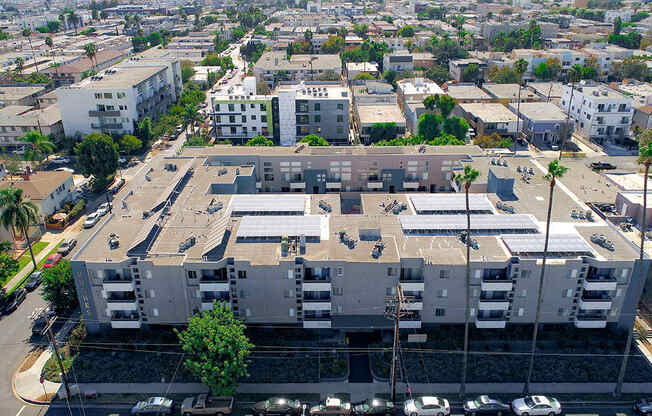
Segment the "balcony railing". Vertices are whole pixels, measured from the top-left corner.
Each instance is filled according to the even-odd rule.
[[[118,303],[131,302],[135,302],[136,298],[133,292],[128,292],[127,291],[128,295],[115,295],[114,291],[108,298],[107,296],[107,303]]]
[[[480,300],[484,302],[505,302],[509,300],[506,294],[504,294],[501,296],[497,296],[495,295],[491,296],[491,297],[483,293],[480,297]]]
[[[582,313],[577,315],[577,320],[584,321],[603,321],[607,319],[606,314],[592,313]]]
[[[230,296],[228,292],[222,295],[207,295],[206,296],[207,292],[202,292],[203,294],[201,298],[201,302],[204,303],[212,303],[213,301],[218,302],[230,302]]]
[[[111,111],[107,110],[104,111],[90,110],[88,114],[89,114],[89,117],[119,117],[120,115],[120,111],[116,111],[112,110]]]
[[[123,127],[124,126],[120,123],[110,124],[96,124],[92,123],[91,126],[92,128],[97,129],[122,129]]]
[[[200,278],[200,282],[210,283],[213,282],[228,282],[228,278],[225,272],[223,275],[210,275],[206,274],[206,275],[202,274]]]
[[[305,271],[304,281],[323,282],[330,282],[330,269],[322,269],[322,272],[317,273],[308,267]]]
[[[109,274],[104,276],[103,281],[105,283],[115,283],[126,282],[130,282],[132,281],[132,277],[130,275],[126,275],[117,273],[118,274]]]
[[[304,321],[309,321],[311,320],[316,321],[323,320],[327,320],[331,319],[331,315],[328,311],[327,313],[317,314],[304,314]]]
[[[330,292],[325,292],[324,294],[320,294],[316,295],[309,292],[304,292],[303,297],[303,301],[306,302],[329,302],[331,301],[331,297]]]
[[[117,313],[113,312],[111,316],[111,321],[138,321],[140,316],[136,313],[127,314],[123,313]]]
[[[499,270],[484,270],[483,277],[483,281],[511,281],[511,277],[509,277],[506,271],[506,270],[501,269]]]

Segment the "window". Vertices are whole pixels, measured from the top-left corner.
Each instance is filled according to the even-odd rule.
[[[342,277],[343,275],[343,267],[337,267],[337,275],[338,277]]]
[[[339,135],[343,134],[343,127],[341,126],[337,126],[337,134]]]
[[[112,99],[112,93],[104,93],[104,96],[103,94],[104,99]]]
[[[251,115],[251,120],[256,120],[257,118],[257,116],[255,115]]]
[[[157,308],[153,308],[152,310],[152,314],[154,317],[158,317],[159,315],[159,310]]]
[[[245,111],[246,109],[246,105],[244,104],[240,104],[240,109],[241,111]]]
[[[518,311],[518,313],[517,313],[519,317],[520,317],[524,316],[524,312],[525,312],[524,308],[519,308]]]
[[[562,317],[565,316],[565,309],[563,308],[559,308],[558,311],[558,316]]]
[[[241,116],[241,121],[244,123],[246,123],[246,116],[244,115]]]
[[[196,279],[197,277],[196,271],[188,271],[188,278],[191,279]]]
[[[267,116],[265,115],[261,115],[261,122],[267,122]]]
[[[314,106],[314,111],[320,111],[320,103],[315,103]]]
[[[231,112],[235,111],[235,104],[228,104],[228,111]]]
[[[149,297],[151,298],[155,298],[155,293],[154,289],[150,289],[149,292]]]
[[[102,94],[100,93],[95,93],[94,95],[95,99],[102,99]]]
[[[266,111],[266,109],[265,104],[261,104],[259,105],[260,111]]]
[[[321,122],[321,116],[319,115],[314,115],[314,122],[318,123]]]
[[[450,270],[440,270],[440,279],[446,279],[450,278]]]
[[[255,104],[254,103],[250,103],[250,108],[253,109],[255,108]]]
[[[247,308],[246,307],[245,312],[246,317],[250,317],[251,316],[251,312],[249,308]]]
[[[245,270],[239,270],[238,273],[238,279],[245,279],[247,278],[247,274]]]
[[[445,309],[441,308],[436,308],[435,311],[435,316],[438,317],[444,317],[445,315]]]
[[[337,122],[341,123],[341,122],[345,121],[343,119],[343,115],[337,115]]]
[[[394,269],[392,267],[388,267],[390,268],[387,268],[387,276],[394,276]]]
[[[388,296],[392,296],[396,295],[396,287],[388,287],[390,288],[386,288],[386,295]]]
[[[295,315],[295,310],[294,308],[290,308],[289,311],[289,316],[292,317]]]
[[[294,291],[293,289],[289,289],[284,291],[284,297],[287,298],[294,298]]]
[[[123,92],[117,92],[116,95],[118,99],[126,98],[124,97],[127,95]]]
[[[215,111],[220,111],[220,104],[216,104],[215,107]]]
[[[343,111],[344,109],[344,104],[340,103],[341,104],[337,104],[337,108],[339,111]]]
[[[333,296],[343,296],[343,288],[339,287],[334,287],[333,286],[332,291]]]
[[[569,278],[577,278],[578,272],[578,270],[576,269],[571,270],[571,274],[570,272]]]
[[[230,132],[233,136],[234,135],[238,132],[237,131],[236,127],[230,127]]]
[[[563,289],[562,292],[562,297],[564,298],[568,298],[573,296],[573,289]]]
[[[447,298],[447,289],[442,289],[438,291],[438,297],[441,298]]]
[[[521,273],[521,278],[526,279],[530,278],[531,276],[532,271],[530,270],[522,270]]]
[[[527,289],[522,289],[519,295],[521,297],[527,297]]]

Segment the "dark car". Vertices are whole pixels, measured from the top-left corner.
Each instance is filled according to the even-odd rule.
[[[590,164],[591,169],[602,170],[612,170],[617,168],[616,166],[610,163],[604,162],[594,162]]]
[[[35,272],[31,274],[31,275],[26,282],[24,286],[25,289],[30,292],[34,290],[40,285],[42,281],[42,277],[41,276],[42,272],[38,271],[40,272]]]
[[[640,414],[647,415],[652,415],[652,399],[648,398],[643,398],[636,401],[633,406],[634,411]]]
[[[466,401],[463,406],[465,415],[469,416],[484,415],[497,415],[499,416],[510,413],[510,407],[509,405],[485,395],[481,395],[475,399]]]
[[[398,412],[399,408],[395,406],[393,402],[380,398],[373,398],[365,401],[361,403],[353,404],[353,413],[358,416],[373,415],[388,415],[386,416],[394,415]]]
[[[65,256],[70,253],[77,243],[76,239],[71,238],[64,241],[59,247],[57,251],[57,253],[62,254],[60,255]]]
[[[298,400],[294,400],[278,397],[274,397],[267,400],[255,403],[251,410],[255,416],[280,415],[300,415],[302,408],[301,404]]]
[[[5,299],[3,310],[2,309],[3,314],[8,314],[12,312],[17,309],[20,304],[25,300],[26,294],[26,289],[21,288],[8,295]]]

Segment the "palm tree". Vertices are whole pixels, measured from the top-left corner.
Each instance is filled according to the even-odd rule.
[[[27,27],[24,27],[22,31],[22,36],[27,38],[30,46],[32,56],[34,61],[36,71],[38,74],[38,65],[36,57],[34,53],[34,51],[31,40],[31,29]]]
[[[49,47],[50,51],[49,52],[52,57],[52,50],[54,45],[53,40],[51,36],[47,36],[45,40],[45,44]],[[58,74],[58,65],[56,61],[54,63],[55,73]]]
[[[84,50],[85,54],[91,61],[92,67],[92,71],[96,70],[95,69],[96,63],[96,60],[94,64],[95,57],[96,59],[97,49],[94,43],[89,43],[84,46]]]
[[[464,186],[465,193],[467,222],[466,239],[466,278],[465,282],[466,294],[465,319],[464,346],[463,366],[462,379],[460,387],[460,395],[463,397],[465,393],[465,385],[467,372],[468,358],[470,307],[470,248],[471,244],[470,223],[471,219],[469,201],[469,190],[471,185],[479,176],[479,171],[475,170],[469,165],[465,165],[463,174],[456,175],[456,180]]]
[[[0,191],[0,209],[2,209],[2,214],[0,214],[0,222],[7,230],[12,229],[15,241],[17,238],[16,228],[20,229],[25,237],[30,253],[34,268],[38,268],[32,249],[28,231],[29,227],[38,224],[38,208],[32,201],[23,199],[23,190],[19,188],[14,188],[13,185],[8,188]]]
[[[187,104],[184,108],[182,116],[186,125],[186,129],[187,128],[192,125],[192,135],[195,135],[195,130],[194,123],[201,120],[196,106],[191,104]]]
[[[639,259],[639,279],[643,282],[645,278],[645,274],[643,265],[644,251],[645,233],[647,226],[646,220],[647,198],[648,178],[650,166],[652,165],[652,142],[649,140],[652,139],[652,129],[647,129],[639,139],[639,156],[638,163],[644,165],[644,172],[643,207],[641,225],[641,237]],[[633,337],[633,326],[631,332],[628,336],[616,386],[615,395],[620,396],[625,375]]]
[[[18,139],[27,143],[27,148],[25,152],[25,160],[30,160],[37,163],[37,168],[39,168],[43,159],[50,153],[54,151],[55,146],[48,138],[38,131],[33,130]]]
[[[541,269],[538,288],[538,297],[532,341],[529,366],[526,381],[524,385],[524,394],[528,394],[533,371],[536,346],[540,317],[540,313],[543,295],[545,270],[547,256],[553,199],[554,188],[556,184],[556,180],[562,177],[567,170],[567,168],[561,165],[558,160],[552,160],[548,166],[548,172],[544,177],[550,184],[549,198],[544,246],[541,265]]]
[[[523,75],[527,70],[528,65],[527,61],[521,58],[514,63],[514,69],[519,76],[519,84],[517,106],[517,125],[516,131],[517,137],[520,137],[520,102],[521,90],[523,82]]]
[[[21,57],[17,57],[15,60],[16,69],[22,77],[23,75],[24,63],[24,59]]]

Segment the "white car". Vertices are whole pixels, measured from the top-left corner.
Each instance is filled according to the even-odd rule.
[[[145,401],[140,401],[133,406],[131,410],[131,415],[164,415],[171,414],[173,409],[173,400],[163,397],[151,397]]]
[[[557,399],[539,395],[532,395],[517,399],[512,402],[512,411],[519,416],[554,416],[562,413],[561,404]]]
[[[422,396],[414,399],[405,401],[403,410],[406,416],[446,416],[450,415],[450,405],[448,400],[433,396]]]
[[[58,156],[51,159],[49,160],[53,163],[58,164],[65,164],[70,163],[70,159],[66,157],[62,156]]]
[[[110,210],[110,205],[108,202],[104,202],[106,203],[101,204],[97,210],[96,212],[99,216],[103,216],[107,214]]]
[[[99,220],[101,216],[98,212],[94,212],[90,214],[89,214],[86,219],[83,225],[84,228],[92,228]]]
[[[61,168],[56,168],[55,171],[62,171],[72,173],[74,173],[74,169],[66,167],[59,167]]]

